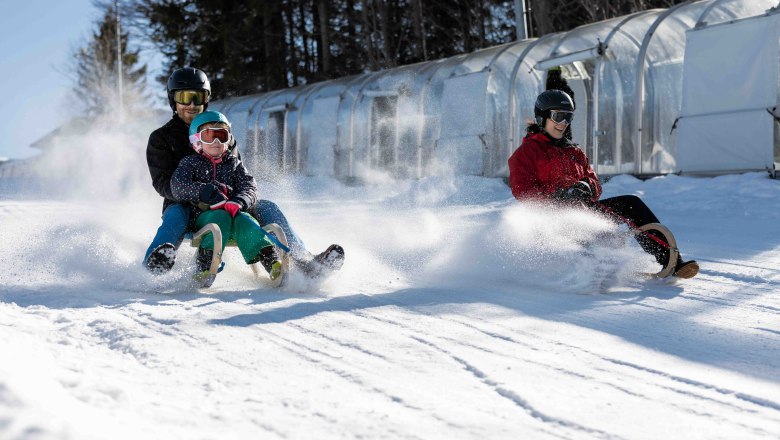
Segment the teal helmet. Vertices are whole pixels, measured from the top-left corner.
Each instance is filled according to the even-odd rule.
[[[196,116],[190,124],[189,133],[190,136],[197,134],[201,125],[208,123],[219,122],[227,124],[228,126],[232,126],[231,125],[226,116],[220,112],[214,111],[204,111]]]
[[[200,128],[205,124],[210,123],[225,123],[230,129],[231,125],[226,116],[220,112],[214,111],[206,111],[197,115],[190,124],[189,135],[190,144],[196,152],[201,153],[202,151]],[[232,145],[234,145],[232,134],[228,132],[227,139],[221,142],[229,146],[226,152],[232,149]]]

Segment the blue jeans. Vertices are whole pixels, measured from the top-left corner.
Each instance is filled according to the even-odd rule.
[[[182,204],[172,204],[163,212],[161,224],[151,244],[147,250],[143,261],[146,262],[151,252],[157,247],[165,243],[172,243],[177,249],[183,240],[189,224],[190,208]],[[256,205],[257,219],[261,226],[273,223],[278,224],[285,233],[289,245],[291,249],[291,257],[296,260],[307,259],[308,254],[302,241],[297,235],[280,209],[275,203],[268,200],[259,200]]]
[[[297,234],[293,230],[288,221],[280,209],[275,203],[268,200],[258,200],[256,207],[257,219],[261,226],[264,226],[271,223],[275,223],[281,227],[285,234],[290,248],[290,254],[293,259],[298,260],[307,259],[307,252],[304,244]]]
[[[151,244],[146,251],[143,262],[145,264],[152,251],[159,246],[165,243],[171,243],[178,249],[184,237],[189,222],[190,212],[190,208],[182,204],[172,204],[162,213],[162,223],[159,227],[155,236]]]

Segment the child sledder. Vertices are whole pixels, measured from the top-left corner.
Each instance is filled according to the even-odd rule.
[[[257,199],[257,186],[254,178],[249,174],[239,158],[229,153],[228,147],[232,139],[231,127],[227,118],[219,112],[206,111],[197,115],[190,124],[190,142],[196,153],[181,159],[171,179],[171,189],[175,198],[183,203],[189,203],[195,230],[201,230],[209,224],[216,224],[220,231],[204,233],[199,245],[202,250],[197,255],[195,280],[206,288],[212,284],[216,275],[214,254],[215,238],[220,242],[217,251],[219,256],[230,241],[235,242],[245,262],[251,265],[259,262],[267,272],[273,284],[278,285],[281,281],[284,267],[276,246],[285,247],[275,237],[271,237],[246,210],[256,205]]]
[[[675,240],[668,228],[664,227],[643,201],[638,196],[628,195],[599,200],[602,190],[600,183],[584,152],[566,136],[574,116],[574,102],[568,94],[560,90],[547,90],[537,97],[534,110],[535,120],[527,126],[527,133],[521,145],[509,158],[510,187],[514,196],[519,200],[534,200],[566,206],[582,206],[600,213],[618,223],[627,224],[642,249],[653,256],[663,268],[655,276],[662,277],[692,278],[699,272],[699,265],[695,260],[683,261]]]

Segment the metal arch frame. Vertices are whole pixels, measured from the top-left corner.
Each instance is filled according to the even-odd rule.
[[[497,62],[499,58],[509,50],[523,44],[526,46],[521,53],[520,64],[522,64],[522,58],[527,53],[526,49],[534,44],[538,39],[527,39],[515,41],[507,44],[491,58],[487,65],[489,69],[488,78],[492,77],[495,71],[493,67]],[[507,137],[507,142],[511,145],[510,139],[513,137],[511,132],[512,128],[512,124],[511,121],[514,121],[514,115],[512,114],[511,103],[507,107],[510,124],[507,125],[508,130]],[[508,96],[511,102],[513,94],[511,91],[514,85],[514,76],[518,70],[514,66],[511,73],[510,71],[507,77],[510,92]],[[515,65],[518,64],[516,59]],[[509,156],[507,153],[507,159]]]
[[[356,91],[348,113],[349,121],[349,125],[348,162],[348,178],[353,177],[353,150],[354,128],[354,122],[353,117],[356,101],[360,95],[360,91],[367,81],[371,79],[372,74],[363,74],[357,76],[346,83],[344,88],[339,94],[339,105],[336,112],[341,113],[341,107],[345,100],[344,98],[345,94],[351,91],[354,85],[359,85],[358,90]],[[342,127],[338,121],[339,117],[337,114],[337,139],[338,145],[341,145],[342,135]],[[334,176],[338,177],[336,165],[334,162]]]
[[[410,71],[414,78],[420,73],[424,71],[431,66],[433,62],[425,62],[404,66],[400,66],[391,70],[395,73]],[[400,136],[398,132],[398,123],[400,116],[396,110],[396,129],[393,156],[395,170],[394,172],[398,173],[398,157],[400,145]],[[421,142],[418,142],[417,149],[417,171],[416,173],[418,178],[422,177],[420,169],[421,155]],[[388,92],[375,92],[373,96],[395,96],[401,99],[402,93],[397,93],[393,94]],[[423,117],[418,117],[418,140],[420,138],[424,124]],[[425,89],[429,83],[430,78],[434,75],[437,69],[430,69],[434,71],[430,74],[421,88]],[[422,99],[418,101],[418,109],[421,107]],[[364,95],[369,95],[370,91]]]
[[[442,60],[430,62],[426,67],[430,67],[430,72],[420,90],[420,97],[418,103],[418,115],[419,115],[417,143],[417,178],[421,178],[423,175],[423,165],[422,161],[423,153],[423,138],[425,123],[425,100],[427,96],[431,81],[437,72],[446,61]]]
[[[520,137],[518,127],[515,127],[517,112],[516,85],[520,68],[525,61],[526,57],[531,50],[542,42],[557,36],[562,36],[562,33],[549,33],[532,41],[526,46],[518,57],[510,77],[509,108],[509,122],[508,127],[509,135],[507,139],[507,153],[506,157],[509,158],[515,146],[516,139]],[[533,71],[533,66],[530,67]]]
[[[260,123],[259,118],[262,114],[265,103],[282,92],[290,89],[279,89],[281,90],[271,91],[266,93],[252,105],[248,111],[248,116],[255,114],[256,109],[260,108],[256,115],[252,118],[253,124],[253,128],[255,131],[255,152],[259,154],[259,143]],[[263,151],[265,150],[265,146],[263,146]]]
[[[643,158],[641,156],[641,148],[643,139],[642,132],[642,126],[645,88],[644,81],[645,74],[644,69],[648,47],[655,31],[663,21],[679,9],[690,5],[699,0],[689,0],[671,7],[659,15],[646,33],[642,43],[642,46],[636,60],[636,76],[635,99],[636,104],[635,115],[635,131],[634,135],[635,141],[634,147],[635,175],[641,175]]]
[[[424,82],[419,83],[419,91],[417,104],[418,112],[417,135],[415,169],[416,178],[422,178],[422,136],[425,123],[424,116],[424,97],[431,79],[440,66],[443,60],[434,60],[409,66],[414,73],[414,78],[416,79],[426,75]]]
[[[706,26],[706,22],[701,21],[710,13],[711,9],[712,10],[720,3],[725,0],[713,0],[702,12],[697,20],[695,26],[694,24],[694,28],[700,28]]]
[[[725,2],[725,0],[713,0],[711,4],[706,7],[697,20],[694,29],[699,29],[707,26],[707,22],[703,21],[716,6],[720,3]],[[766,10],[765,9],[765,14],[778,13],[776,12],[772,12],[773,9],[780,9],[780,1],[777,5]],[[742,19],[747,18],[751,18],[749,17],[742,17]]]
[[[617,30],[621,27],[628,21],[636,16],[641,15],[651,11],[640,11],[633,13],[626,16],[610,29],[603,43],[605,50],[608,46],[608,43]],[[570,34],[582,27],[597,24],[598,23],[589,23],[563,33],[564,37],[559,41],[550,53],[551,55],[556,54],[554,57],[558,58],[564,55],[557,55],[557,52],[560,47]],[[618,17],[607,21],[617,20]],[[600,58],[604,55],[600,55],[596,58]],[[599,23],[603,25],[603,22]]]
[[[308,101],[311,96],[323,88],[327,85],[331,85],[330,80],[316,84],[310,85],[308,92],[303,96],[303,100],[298,109],[298,113],[296,119],[296,127],[294,139],[295,143],[295,171],[299,173],[301,172],[301,140],[303,116],[304,110]],[[284,164],[284,160],[286,156],[283,156],[283,166]],[[296,99],[301,97],[302,95],[298,95]]]
[[[350,116],[350,132],[349,155],[349,175],[346,177],[354,177],[354,146],[355,138],[354,140],[355,118],[355,110],[357,103],[363,95],[363,90],[371,80],[376,80],[386,75],[392,71],[390,70],[383,70],[385,71],[375,72],[367,74],[363,82],[361,83],[351,107]]]
[[[497,49],[495,54],[486,62],[485,62],[480,70],[475,70],[472,72],[462,74],[465,75],[482,72],[486,72],[488,81],[493,71],[493,66],[497,59],[505,52],[521,42],[512,42],[502,45],[505,47],[498,46],[491,48],[487,48],[484,50],[475,51],[467,54],[462,54],[463,60],[459,64],[461,65],[469,60],[478,56],[486,50]],[[489,166],[485,159],[485,153],[483,150],[482,157],[482,170],[481,174],[485,176],[486,166]],[[483,144],[488,146],[484,138],[482,140]],[[487,121],[483,121],[484,125]],[[450,75],[451,78],[454,75]],[[487,127],[483,127],[485,130]]]
[[[457,65],[461,60],[466,58],[466,54],[462,54],[449,58],[436,61],[432,66],[434,67],[425,84],[422,89],[419,104],[421,110],[420,114],[424,114],[424,107],[432,82],[438,73],[445,67],[450,67],[450,70],[446,72],[451,75],[452,72]],[[423,130],[419,129],[418,153],[419,175],[422,176],[422,142]],[[439,129],[441,126],[441,122],[439,122]],[[423,125],[422,119],[420,125]]]
[[[246,111],[246,125],[244,128],[248,133],[251,121],[253,127],[257,134],[257,121],[251,118],[250,117],[258,101],[265,101],[267,93],[262,93],[264,94],[242,96],[223,108],[222,113],[226,115],[241,102],[245,102],[255,100],[255,101]],[[257,145],[253,145],[251,150],[256,150]],[[249,149],[250,145],[245,145],[244,148]],[[255,141],[257,140],[257,136],[255,136]],[[243,136],[247,136],[245,132]]]
[[[589,140],[586,140],[586,149],[589,142],[593,149],[593,157],[590,159],[598,173],[598,166],[599,148],[597,140],[599,106],[598,101],[601,85],[601,71],[605,63],[603,56],[599,56],[596,60],[594,68],[594,73],[592,81],[590,101],[591,99],[591,112],[588,123],[590,129],[588,132]],[[611,41],[623,26],[628,22],[634,19],[654,12],[656,10],[649,10],[645,11],[639,11],[626,16],[615,25],[606,36],[603,43],[605,47],[608,47]]]

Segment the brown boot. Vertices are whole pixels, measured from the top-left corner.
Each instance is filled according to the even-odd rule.
[[[679,278],[686,279],[692,278],[698,274],[699,270],[699,265],[695,260],[691,260],[683,262],[681,259],[678,259],[673,275]]]

